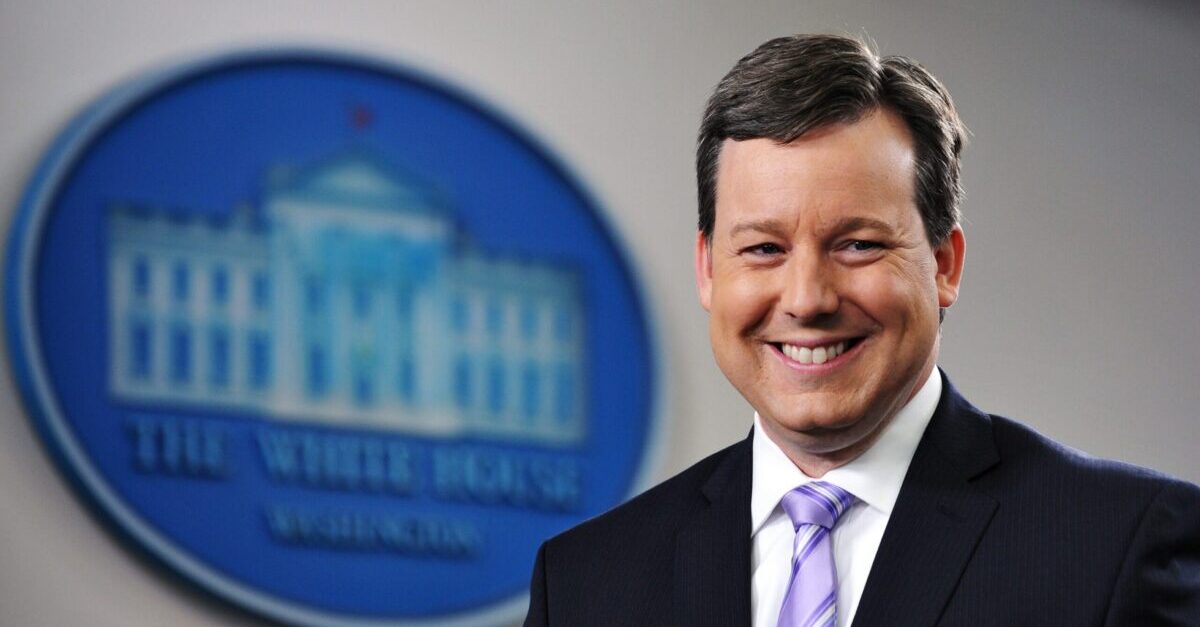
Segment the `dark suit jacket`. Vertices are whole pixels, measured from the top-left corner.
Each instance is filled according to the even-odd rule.
[[[941,400],[913,458],[877,554],[853,626],[1111,626],[1200,625],[1200,488],[1144,469],[1092,458],[1053,442],[1008,419],[986,415],[967,403],[946,380]],[[748,439],[715,454],[629,502],[546,542],[537,553],[527,624],[571,627],[648,625],[735,626],[750,624],[750,547],[751,443]]]

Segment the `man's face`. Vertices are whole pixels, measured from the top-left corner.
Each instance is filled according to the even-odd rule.
[[[726,141],[720,154],[716,185],[716,220],[711,242],[698,235],[696,246],[696,276],[701,303],[710,314],[710,338],[718,366],[761,416],[765,432],[799,465],[825,471],[861,454],[931,372],[937,356],[939,307],[949,307],[957,297],[964,248],[962,233],[957,227],[938,248],[930,245],[914,200],[914,156],[911,138],[901,118],[881,109],[852,124],[820,128],[785,146],[768,139]]]

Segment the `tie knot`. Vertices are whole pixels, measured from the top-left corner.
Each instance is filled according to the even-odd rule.
[[[830,483],[817,481],[802,485],[787,493],[782,500],[782,506],[796,528],[804,524],[814,524],[831,530],[840,516],[853,502],[855,498],[852,494]]]

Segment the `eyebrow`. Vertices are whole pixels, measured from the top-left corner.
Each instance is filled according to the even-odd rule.
[[[742,233],[749,231],[760,232],[772,235],[783,235],[787,230],[782,221],[773,219],[765,219],[742,222],[736,225],[731,229],[729,235],[731,239]]]
[[[863,229],[874,229],[890,233],[896,231],[892,224],[879,219],[863,216],[851,216],[839,218],[824,226],[824,230],[836,233],[841,233]],[[787,229],[783,221],[772,219],[746,221],[738,224],[729,231],[731,238],[748,231],[765,233],[771,235],[782,235],[786,233]]]
[[[862,216],[851,216],[837,219],[828,225],[828,229],[833,232],[837,232],[841,233],[863,229],[874,229],[890,233],[895,231],[895,227],[890,223],[874,218]]]

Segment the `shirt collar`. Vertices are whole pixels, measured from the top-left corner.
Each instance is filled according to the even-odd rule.
[[[825,474],[821,479],[847,490],[868,506],[890,515],[911,460],[941,396],[942,382],[936,366],[920,389],[885,428],[877,441],[859,457]],[[765,433],[761,426],[760,417],[755,412],[753,440],[751,515],[752,535],[757,533],[775,510],[785,494],[800,485],[814,481],[797,468],[783,452]]]

